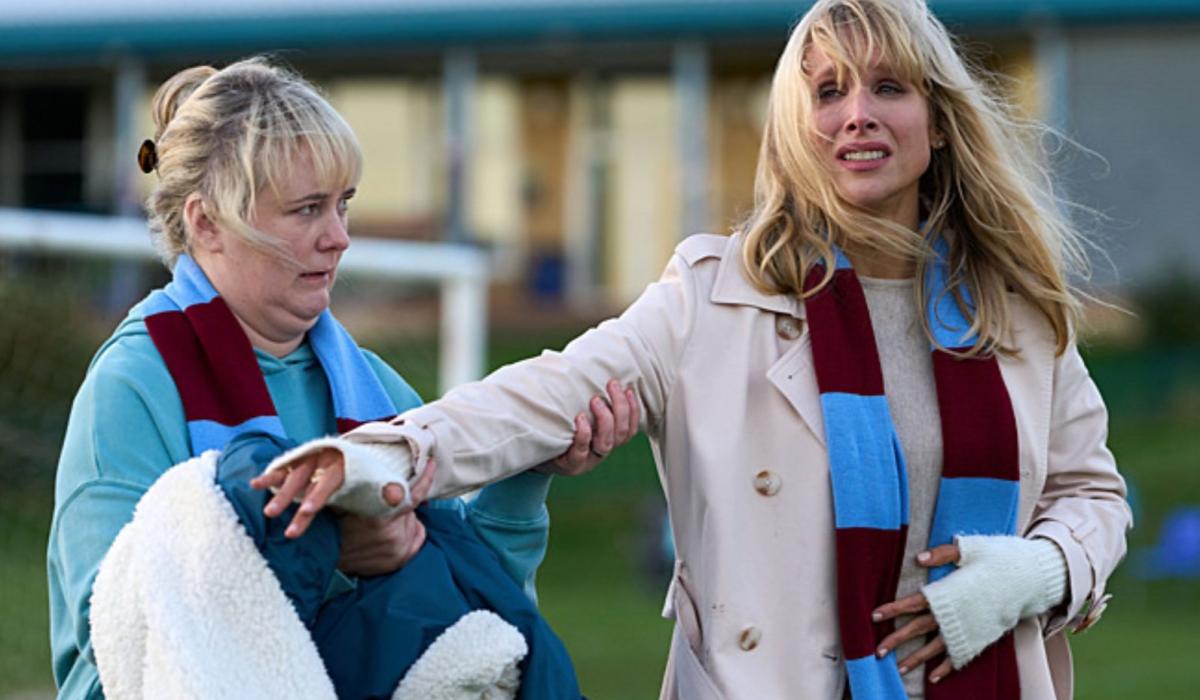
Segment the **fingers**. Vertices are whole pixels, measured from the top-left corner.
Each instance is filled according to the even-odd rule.
[[[615,427],[616,423],[613,411],[605,400],[598,396],[594,396],[589,404],[595,423],[595,429],[591,443],[591,451],[593,455],[602,458],[610,453],[614,447],[615,437]]]
[[[402,566],[412,559],[421,548],[425,542],[426,538],[426,531],[422,522],[416,518],[415,514],[409,514],[411,521],[407,539],[409,545],[401,560],[400,565]]]
[[[305,532],[315,516],[325,505],[330,497],[342,485],[344,468],[343,457],[339,450],[324,450],[316,454],[317,466],[310,475],[307,492],[300,506],[285,531],[285,536],[289,538],[298,538]]]
[[[926,610],[928,606],[928,602],[922,593],[918,592],[879,607],[872,614],[872,621],[879,622],[890,619],[903,614],[914,614]]]
[[[616,380],[610,380],[606,387],[614,423],[613,447],[618,446],[628,441],[633,435],[629,428],[629,419],[632,408],[632,403],[629,398],[628,392]]]
[[[555,465],[569,471],[574,467],[585,464],[590,456],[589,450],[592,437],[592,430],[590,421],[585,413],[578,413],[574,420],[574,427],[575,431],[571,446],[561,455],[554,460]]]
[[[953,670],[951,659],[947,658],[935,667],[935,668],[930,674],[930,683],[936,683],[948,676]],[[938,640],[941,640],[940,635]]]
[[[264,508],[264,514],[268,517],[278,517],[308,485],[317,465],[316,455],[309,455],[296,462],[290,468],[277,470],[273,473],[282,475],[282,481],[275,485],[277,490]]]
[[[921,637],[939,628],[937,623],[932,614],[917,615],[907,623],[886,637],[880,644],[877,650],[877,655],[881,657],[886,656],[889,652],[910,639]]]
[[[631,408],[629,413],[628,434],[630,439],[638,433],[640,426],[640,404],[635,393],[630,387],[625,390],[626,396]]]
[[[919,553],[917,556],[917,561],[919,565],[930,568],[936,567],[951,563],[957,563],[960,557],[958,546],[954,544],[944,544]]]
[[[923,646],[915,652],[899,662],[898,669],[901,674],[907,673],[911,670],[932,659],[945,653],[946,649],[944,641],[940,634],[934,640]]]
[[[412,507],[414,508],[419,505],[427,499],[432,488],[437,468],[437,462],[432,456],[427,460],[425,470],[419,475],[415,481],[410,484]]]
[[[280,487],[283,483],[291,471],[287,469],[277,469],[269,472],[265,472],[254,478],[249,482],[252,488],[261,490]]]

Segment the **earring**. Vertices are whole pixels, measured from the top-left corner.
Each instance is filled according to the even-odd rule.
[[[935,150],[940,149],[946,146],[946,142],[945,138],[939,137],[934,141],[933,147]]]

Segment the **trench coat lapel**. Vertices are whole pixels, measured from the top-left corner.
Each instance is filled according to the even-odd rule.
[[[821,445],[825,445],[823,421],[818,388],[812,366],[809,329],[805,319],[805,306],[799,298],[781,294],[766,294],[754,287],[744,275],[741,266],[739,237],[735,235],[730,240],[720,263],[710,299],[715,304],[723,304],[751,306],[780,317],[794,318],[800,334],[778,360],[768,369],[766,377],[791,405]]]
[[[767,372],[767,378],[783,395],[812,433],[820,444],[825,445],[823,418],[815,372],[812,371],[812,359],[809,334],[807,324],[803,324],[802,334],[793,345]]]

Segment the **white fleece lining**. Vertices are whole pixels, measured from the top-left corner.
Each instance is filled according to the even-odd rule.
[[[217,451],[210,451],[166,471],[139,501],[132,521],[122,529],[101,565],[90,602],[91,637],[102,687],[108,700],[172,698],[180,699],[292,697],[319,700],[337,700],[334,689],[310,635],[214,479]],[[496,615],[476,612],[464,616],[441,636],[411,668],[421,673],[403,679],[394,697],[399,699],[512,700],[519,684],[516,666],[526,653],[525,642],[517,629]]]
[[[139,501],[133,520],[123,528],[100,567],[91,598],[92,640],[102,685],[109,700],[128,698],[298,697],[335,699],[334,689],[309,634],[214,479],[217,452],[210,451],[168,470]]]

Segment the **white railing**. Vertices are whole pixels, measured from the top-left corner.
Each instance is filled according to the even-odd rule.
[[[439,387],[442,393],[456,385],[481,377],[484,371],[487,316],[488,256],[483,252],[470,246],[380,239],[356,238],[340,262],[339,272],[402,281],[415,281],[439,284],[442,297],[440,327]],[[0,208],[0,249],[122,259],[155,259],[156,255],[149,238],[145,221],[137,218],[121,218]]]

